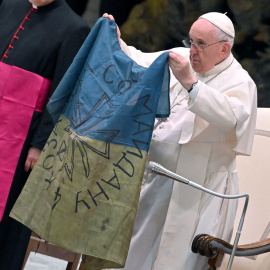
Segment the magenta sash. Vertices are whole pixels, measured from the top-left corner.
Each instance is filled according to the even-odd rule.
[[[14,175],[22,148],[26,138],[34,111],[42,111],[47,101],[49,90],[51,85],[51,81],[34,73],[0,62],[0,221],[1,221]]]

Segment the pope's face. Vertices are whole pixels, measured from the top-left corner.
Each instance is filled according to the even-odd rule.
[[[42,6],[47,5],[53,2],[55,0],[29,0],[30,3],[37,6]]]
[[[216,44],[210,46],[200,51],[196,46],[192,45],[190,51],[190,62],[192,67],[195,72],[200,73],[204,73],[208,71],[218,64],[223,60],[220,57],[223,46],[223,42],[215,43],[219,41],[217,36],[215,34],[215,29],[216,29],[214,25],[208,21],[204,19],[199,19],[195,21],[190,30],[189,36],[192,43],[195,43],[204,47],[211,44],[216,43]]]

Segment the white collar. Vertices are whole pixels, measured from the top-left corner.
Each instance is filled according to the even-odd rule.
[[[234,58],[231,52],[230,55],[223,61],[217,65],[215,66],[210,70],[204,73],[196,73],[196,77],[206,77],[217,74],[226,69],[232,62]]]

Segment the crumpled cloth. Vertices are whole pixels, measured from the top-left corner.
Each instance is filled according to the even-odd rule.
[[[122,268],[125,264],[131,238],[149,146],[151,139],[155,117],[168,117],[170,112],[169,103],[169,69],[167,63],[168,52],[163,53],[148,69],[140,66],[125,54],[119,45],[115,23],[101,17],[95,25],[51,99],[47,107],[55,122],[55,127],[18,200],[12,211],[11,216],[28,227],[45,240],[84,255],[80,269]]]

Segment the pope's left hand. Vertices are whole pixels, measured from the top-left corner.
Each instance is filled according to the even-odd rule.
[[[168,63],[173,73],[176,78],[182,85],[185,89],[189,90],[192,86],[192,84],[196,82],[197,80],[193,73],[192,72],[189,61],[183,56],[180,54],[173,51],[170,51],[168,58]]]

